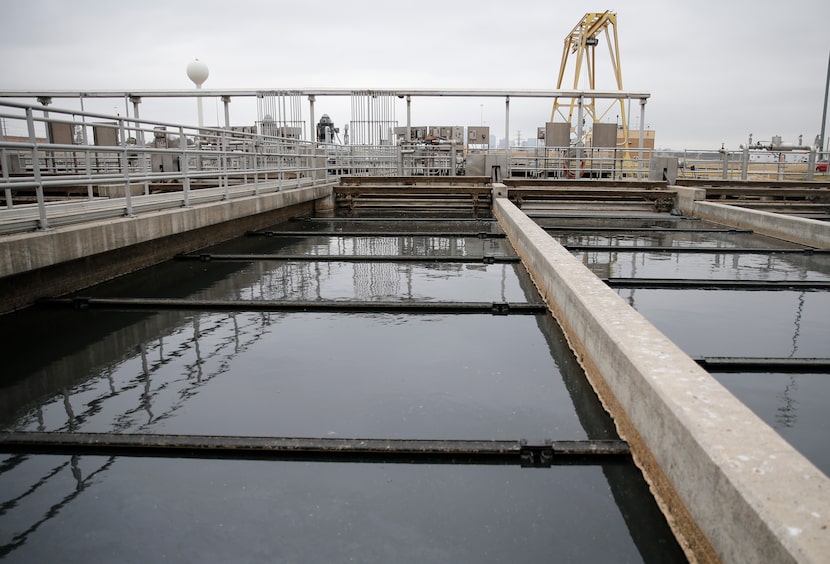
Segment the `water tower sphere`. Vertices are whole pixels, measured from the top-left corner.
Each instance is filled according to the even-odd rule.
[[[191,81],[199,88],[207,79],[209,75],[209,70],[206,64],[197,59],[195,59],[187,65],[187,74]]]

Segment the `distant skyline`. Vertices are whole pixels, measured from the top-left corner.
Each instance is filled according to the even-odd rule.
[[[184,72],[189,61],[199,57],[211,70],[204,89],[289,89],[313,87],[368,89],[401,88],[554,90],[565,38],[586,12],[611,10],[617,14],[624,89],[651,93],[645,113],[647,127],[656,131],[656,147],[678,149],[738,148],[752,133],[754,140],[768,141],[777,134],[786,143],[812,143],[820,130],[830,43],[830,1],[808,0],[787,6],[769,0],[720,2],[704,0],[695,3],[651,0],[629,3],[618,0],[595,6],[539,0],[517,0],[510,2],[456,0],[433,6],[388,3],[374,0],[263,3],[247,0],[230,3],[215,0],[127,3],[87,0],[32,0],[0,3],[0,90],[165,90],[194,88]],[[499,140],[504,137],[504,101],[496,99],[451,100],[442,98],[413,101],[412,122],[419,125],[488,125]],[[550,100],[511,100],[510,139],[534,137],[537,128],[550,119]],[[162,105],[146,99],[142,104],[142,117],[196,124],[195,101],[181,100]],[[327,99],[315,104],[316,118],[327,112],[338,126],[349,120],[349,99]],[[255,101],[233,100],[230,110],[234,126],[252,123],[256,118]],[[597,79],[599,89],[615,89],[603,40],[598,48]],[[204,100],[205,125],[224,123],[221,101]],[[124,112],[123,102],[87,102],[87,109],[105,113]],[[397,122],[406,124],[405,107],[398,103]],[[639,110],[632,105],[631,125],[638,126]],[[604,121],[614,122],[618,112],[610,110]],[[565,81],[572,82],[574,66],[570,66]]]

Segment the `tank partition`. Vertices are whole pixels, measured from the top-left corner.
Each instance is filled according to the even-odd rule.
[[[830,480],[612,290],[506,198],[496,198],[493,211],[568,338],[595,389],[615,419],[621,437],[625,438],[683,544],[697,560],[822,562],[830,552],[827,509],[830,505]]]

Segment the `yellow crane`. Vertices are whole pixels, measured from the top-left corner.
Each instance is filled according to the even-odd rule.
[[[622,91],[623,87],[616,14],[609,11],[601,13],[587,13],[566,37],[564,41],[564,46],[556,88],[562,90],[570,54],[576,54],[576,64],[572,89],[579,90],[581,68],[586,65],[589,90],[596,90],[596,48],[600,41],[599,37],[603,32],[609,50],[611,65],[618,90]],[[572,123],[576,99],[570,98],[570,103],[562,103],[559,97],[555,97],[551,114],[551,123],[555,120],[557,112],[561,113],[564,106],[569,106],[567,122]],[[595,98],[589,98],[583,107],[595,123],[600,122],[614,105],[609,106],[602,114],[598,115]],[[629,144],[628,131],[624,100],[618,99],[622,122],[624,145],[627,150]]]

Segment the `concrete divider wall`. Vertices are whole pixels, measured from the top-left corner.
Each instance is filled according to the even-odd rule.
[[[826,562],[830,551],[830,480],[792,447],[559,244],[504,197],[494,201],[494,213],[516,249],[569,340],[596,391],[614,417],[622,437],[629,441],[636,459],[687,553],[698,561],[755,562]]]
[[[705,189],[677,187],[677,206],[683,214],[711,221],[741,229],[750,229],[758,233],[816,248],[830,249],[830,222],[792,216],[750,209],[721,203],[705,201]]]
[[[247,230],[260,229],[303,213],[313,214],[316,201],[331,199],[332,184],[282,191],[183,208],[141,214],[137,216],[91,222],[48,230],[0,237],[0,313],[27,306],[41,297],[60,295],[169,259],[179,253],[192,251],[242,234]]]

